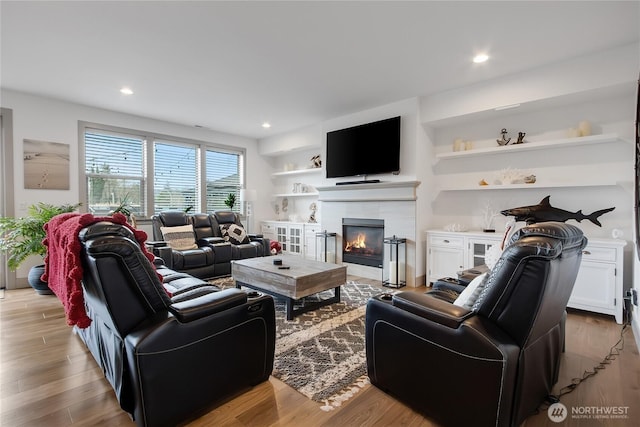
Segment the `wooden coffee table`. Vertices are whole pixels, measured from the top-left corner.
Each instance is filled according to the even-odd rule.
[[[346,283],[346,266],[305,259],[301,257],[288,255],[260,257],[232,261],[232,276],[236,283],[237,288],[244,286],[286,299],[286,320],[292,320],[294,316],[330,304],[340,301],[340,286]],[[334,288],[334,296],[320,301],[308,302],[301,308],[294,309],[293,301]],[[273,264],[273,260],[282,260],[282,266],[289,269],[280,269],[278,265]]]

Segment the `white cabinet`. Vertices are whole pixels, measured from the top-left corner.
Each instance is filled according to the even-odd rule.
[[[487,252],[492,246],[501,242],[501,237],[494,235],[490,238],[486,238],[485,236],[479,237],[469,236],[467,239],[467,247],[468,251],[466,268],[471,268],[485,264],[485,256]]]
[[[264,237],[270,239],[270,241],[277,241],[276,228],[276,223],[274,222],[262,222],[261,227],[261,232]]]
[[[315,233],[320,231],[322,225],[315,223],[302,223],[282,221],[263,221],[261,225],[262,234],[272,240],[277,241],[282,245],[282,254],[297,255],[310,259],[315,259]]]
[[[623,251],[626,241],[613,239],[595,239],[589,239],[588,245],[583,251],[581,264],[569,302],[568,307],[615,316],[616,322],[621,324],[623,311]],[[478,232],[449,232],[436,230],[427,232],[427,280],[432,283],[443,277],[457,277],[457,272],[483,264],[486,251],[494,244],[500,244],[503,235]]]
[[[282,246],[282,251],[284,254],[295,255],[302,255],[303,246],[302,242],[303,230],[303,225],[296,223],[281,223],[276,225],[276,235],[278,242],[280,242]]]
[[[302,240],[303,232],[303,224],[279,221],[263,221],[261,225],[261,229],[264,237],[268,237],[271,241],[275,241],[279,242],[282,248],[282,253],[293,255],[302,255],[303,249],[303,244]]]
[[[589,243],[583,252],[581,265],[568,306],[574,308],[611,315],[615,316],[616,322],[622,324],[623,304],[623,251],[626,241],[611,239],[589,239]]]
[[[476,266],[484,264],[484,254],[492,245],[501,243],[502,235],[494,233],[472,232],[450,232],[433,230],[435,231],[427,231],[427,255],[426,260],[428,281],[432,283],[438,279],[445,277],[457,277],[457,272]]]
[[[322,232],[320,224],[314,223],[304,223],[304,257],[307,259],[316,260],[316,233]]]

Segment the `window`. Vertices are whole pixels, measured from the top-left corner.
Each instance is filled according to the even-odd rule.
[[[127,203],[137,217],[147,217],[164,210],[181,210],[193,212],[208,212],[228,209],[224,202],[230,194],[235,194],[236,202],[232,210],[240,212],[239,193],[244,183],[244,149],[220,146],[179,138],[80,122],[80,138],[84,142],[79,154],[84,157],[84,175],[81,182],[85,185],[83,202],[93,214],[107,215],[123,202]]]
[[[154,186],[155,212],[167,210],[199,210],[199,200],[197,164],[197,148],[193,146],[185,146],[163,141],[154,143]]]
[[[241,187],[241,163],[242,157],[236,153],[226,153],[218,151],[206,150],[206,208],[207,212],[228,209],[224,202],[230,194],[234,194],[236,201],[233,210],[238,212],[240,206],[239,199],[239,191]]]
[[[107,215],[123,202],[128,203],[135,215],[141,215],[145,212],[144,193],[145,182],[144,171],[144,154],[145,142],[141,137],[119,135],[88,129],[85,133],[85,170],[87,194],[86,195],[89,211],[97,215]]]

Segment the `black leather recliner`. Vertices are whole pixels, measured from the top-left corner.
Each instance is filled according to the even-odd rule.
[[[221,290],[189,275],[173,271],[160,265],[157,271],[142,252],[129,228],[109,222],[99,222],[83,229],[79,236],[83,246],[82,258],[84,270],[82,284],[86,309],[92,321],[88,328],[76,330],[95,358],[115,392],[122,409],[130,413],[139,426],[175,426],[197,417],[224,401],[268,379],[272,371],[275,347],[275,311],[272,297],[233,289]],[[164,288],[174,293],[170,298]]]
[[[253,234],[248,235],[250,242],[238,245],[225,241],[220,230],[220,224],[232,223],[242,226],[238,215],[230,211],[218,211],[210,214],[204,213],[188,214],[182,211],[164,211],[152,216],[153,238],[155,242],[154,253],[163,259],[166,265],[170,268],[178,271],[185,272],[200,278],[207,278],[227,276],[231,274],[231,260],[270,255],[270,240],[259,235]],[[175,227],[192,225],[197,248],[184,250],[175,249],[168,246],[161,246],[156,243],[164,241],[161,227]]]
[[[368,373],[371,383],[446,426],[478,425],[487,426],[518,426],[543,403],[557,380],[564,334],[563,327],[566,306],[572,291],[587,240],[576,226],[561,223],[547,222],[527,226],[516,232],[494,268],[487,275],[484,287],[471,310],[457,306],[431,295],[409,292],[374,297],[368,302],[366,314],[366,349]],[[405,363],[409,358],[415,363]]]
[[[232,259],[242,259],[256,257],[267,256],[271,255],[270,250],[270,244],[269,240],[258,234],[249,234],[250,243],[240,244],[232,244]],[[214,236],[222,238],[222,234],[219,227],[226,224],[234,224],[242,226],[239,215],[231,211],[215,211],[210,214],[210,218],[213,230]]]

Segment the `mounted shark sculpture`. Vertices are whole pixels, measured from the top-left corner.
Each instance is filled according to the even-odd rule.
[[[515,217],[515,221],[524,221],[529,224],[546,221],[552,221],[565,222],[571,219],[581,222],[583,219],[587,219],[597,226],[602,226],[598,219],[602,215],[615,209],[615,207],[596,211],[589,215],[584,215],[581,210],[574,213],[553,207],[549,203],[550,196],[546,196],[539,204],[508,209],[501,211],[502,215]]]

